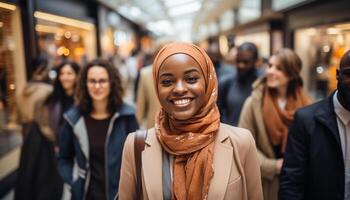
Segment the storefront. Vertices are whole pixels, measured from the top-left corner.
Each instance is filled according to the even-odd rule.
[[[99,53],[98,29],[96,27],[98,26],[97,15],[97,4],[90,2],[83,3],[71,0],[54,0],[50,1],[40,0],[35,0],[34,21],[34,25],[36,39],[36,43],[38,47],[38,55],[42,57],[48,58],[50,64],[53,66],[58,63],[63,58],[68,58],[82,65],[86,64],[90,60],[96,58]]]
[[[18,89],[23,87],[25,83],[25,65],[23,48],[22,31],[20,16],[20,8],[13,4],[4,3],[0,2],[0,133],[15,131],[19,128],[16,122],[17,117],[16,110],[16,105],[15,98],[16,94],[19,90]]]
[[[97,53],[96,38],[96,33],[94,24],[88,22],[51,14],[39,11],[34,12],[36,20],[35,30],[37,35],[39,51],[40,56],[46,57],[53,66],[59,63],[62,58],[68,58],[82,65],[86,64],[90,60],[96,57]]]
[[[266,15],[258,19],[248,23],[235,27],[232,32],[235,34],[235,44],[238,45],[242,44],[244,42],[252,42],[257,45],[259,52],[260,57],[266,59],[274,52],[279,49],[283,47],[283,36],[282,17],[279,13],[275,13],[270,15]]]
[[[287,12],[287,22],[288,26],[287,31],[287,41],[288,46],[293,47],[296,52],[301,58],[303,62],[302,76],[306,87],[308,90],[310,95],[316,99],[320,99],[325,97],[336,88],[336,70],[339,65],[339,62],[345,51],[350,49],[350,12],[349,14],[350,5],[348,1],[344,0],[339,0],[337,1],[327,2],[323,1],[311,3],[301,7]]]
[[[108,58],[112,56],[117,53],[122,57],[126,57],[130,56],[133,50],[138,48],[138,42],[139,38],[135,29],[135,25],[130,22],[116,13],[115,11],[105,7],[101,6],[98,13],[100,34],[102,56]]]

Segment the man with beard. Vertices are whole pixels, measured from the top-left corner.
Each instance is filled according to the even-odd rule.
[[[350,200],[350,50],[341,59],[339,68],[337,71],[337,90],[326,99],[314,104],[299,110],[295,115],[293,123],[289,130],[289,137],[280,179],[280,183],[279,200],[286,200],[291,199],[295,200],[304,199],[331,200],[341,199]]]
[[[242,106],[247,97],[251,94],[252,88],[252,84],[262,73],[262,71],[256,68],[256,63],[258,59],[258,51],[256,45],[250,42],[246,42],[239,46],[237,50],[236,64],[235,69],[232,73],[228,75],[223,77],[219,82],[219,86],[218,105],[220,111],[221,117],[221,121],[230,125],[237,126]]]

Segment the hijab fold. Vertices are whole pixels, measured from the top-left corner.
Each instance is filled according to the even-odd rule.
[[[172,199],[181,200],[201,200],[207,198],[210,182],[214,174],[213,167],[213,154],[214,142],[220,123],[220,115],[216,105],[217,95],[217,81],[214,67],[210,59],[203,49],[192,44],[186,43],[170,43],[162,48],[157,55],[154,61],[153,68],[153,73],[155,86],[158,96],[159,71],[164,61],[169,57],[175,54],[185,54],[193,58],[199,65],[203,73],[206,87],[205,100],[202,106],[198,112],[188,120],[176,120],[170,113],[166,113],[163,107],[156,117],[155,123],[157,137],[164,150],[174,156],[172,195]]]

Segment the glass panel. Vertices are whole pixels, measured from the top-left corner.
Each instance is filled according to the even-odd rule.
[[[38,37],[38,41],[40,53],[40,55],[48,59],[51,66],[54,66],[60,62],[61,58],[67,57],[73,60],[82,65],[86,64],[90,60],[96,57],[96,49],[95,28],[93,24],[64,17],[49,14],[40,12],[35,12],[35,16],[37,19],[37,24],[35,28]]]
[[[336,70],[339,64],[341,58],[346,51],[350,49],[350,23],[345,23],[341,24],[336,24],[296,30],[295,37],[295,49],[297,53],[301,58],[303,62],[302,76],[307,88],[314,98],[320,99],[325,97],[336,88],[337,83],[336,78]]]

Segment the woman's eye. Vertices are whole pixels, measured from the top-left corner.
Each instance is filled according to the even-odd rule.
[[[169,79],[165,79],[161,81],[161,85],[166,86],[172,85],[170,84],[173,82]]]
[[[189,83],[196,83],[198,79],[197,77],[190,77],[185,80]]]

